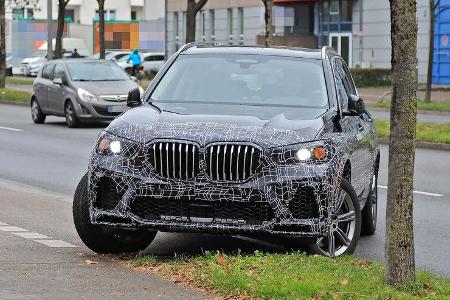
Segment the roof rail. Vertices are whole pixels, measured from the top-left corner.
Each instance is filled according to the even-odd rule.
[[[198,46],[219,46],[223,44],[216,42],[192,42],[184,45],[177,51],[181,53],[189,49],[190,48]]]

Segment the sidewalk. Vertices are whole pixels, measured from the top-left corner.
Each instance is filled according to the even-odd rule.
[[[384,100],[390,100],[391,96],[390,91],[391,93],[391,87],[372,87],[368,88],[358,88],[359,95],[363,98],[365,102],[379,102],[384,95]],[[450,90],[434,90],[431,95],[432,101],[435,102],[445,102],[450,103]],[[425,90],[417,90],[417,98],[422,101],[425,97]]]

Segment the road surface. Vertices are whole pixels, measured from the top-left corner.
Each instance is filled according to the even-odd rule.
[[[66,128],[63,118],[49,117],[44,125],[33,125],[27,107],[0,105],[0,208],[0,288],[0,298],[14,295],[20,298],[35,293],[53,291],[60,296],[82,287],[87,294],[93,296],[104,295],[119,296],[123,293],[139,298],[149,294],[170,298],[186,294],[190,297],[198,296],[195,292],[183,290],[165,281],[123,268],[108,257],[96,256],[85,247],[76,235],[71,218],[71,198],[79,180],[86,171],[89,156],[97,135],[105,125],[90,125],[77,129]],[[449,254],[450,250],[450,219],[448,215],[450,208],[450,152],[433,150],[417,149],[416,156],[415,189],[415,236],[417,265],[419,269],[426,269],[450,278]],[[269,251],[284,251],[283,246],[237,237],[221,237],[197,234],[179,234],[159,233],[155,241],[145,250],[145,254],[168,256],[185,253],[193,254],[208,250],[218,250],[233,251],[239,249],[246,251],[260,250]],[[380,212],[377,234],[370,237],[362,237],[356,251],[357,256],[382,261],[384,254],[384,211],[386,199],[387,169],[387,146],[382,146],[382,161],[379,180]],[[1,222],[33,233],[29,239],[1,229]],[[61,244],[69,247],[53,247],[39,243],[39,234],[47,236],[57,245]],[[29,284],[30,281],[46,283],[37,288]],[[168,288],[172,294],[163,294]],[[91,260],[99,263],[90,265]]]

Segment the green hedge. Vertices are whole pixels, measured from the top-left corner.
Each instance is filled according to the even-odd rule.
[[[368,87],[387,86],[391,86],[391,69],[386,69],[376,68],[370,69],[356,68],[352,68],[351,71],[354,80],[357,87]]]

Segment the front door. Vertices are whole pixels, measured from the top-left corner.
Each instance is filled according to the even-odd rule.
[[[342,56],[346,63],[350,66],[352,65],[352,34],[350,33],[330,33],[329,38],[329,46],[333,48],[338,54]]]

